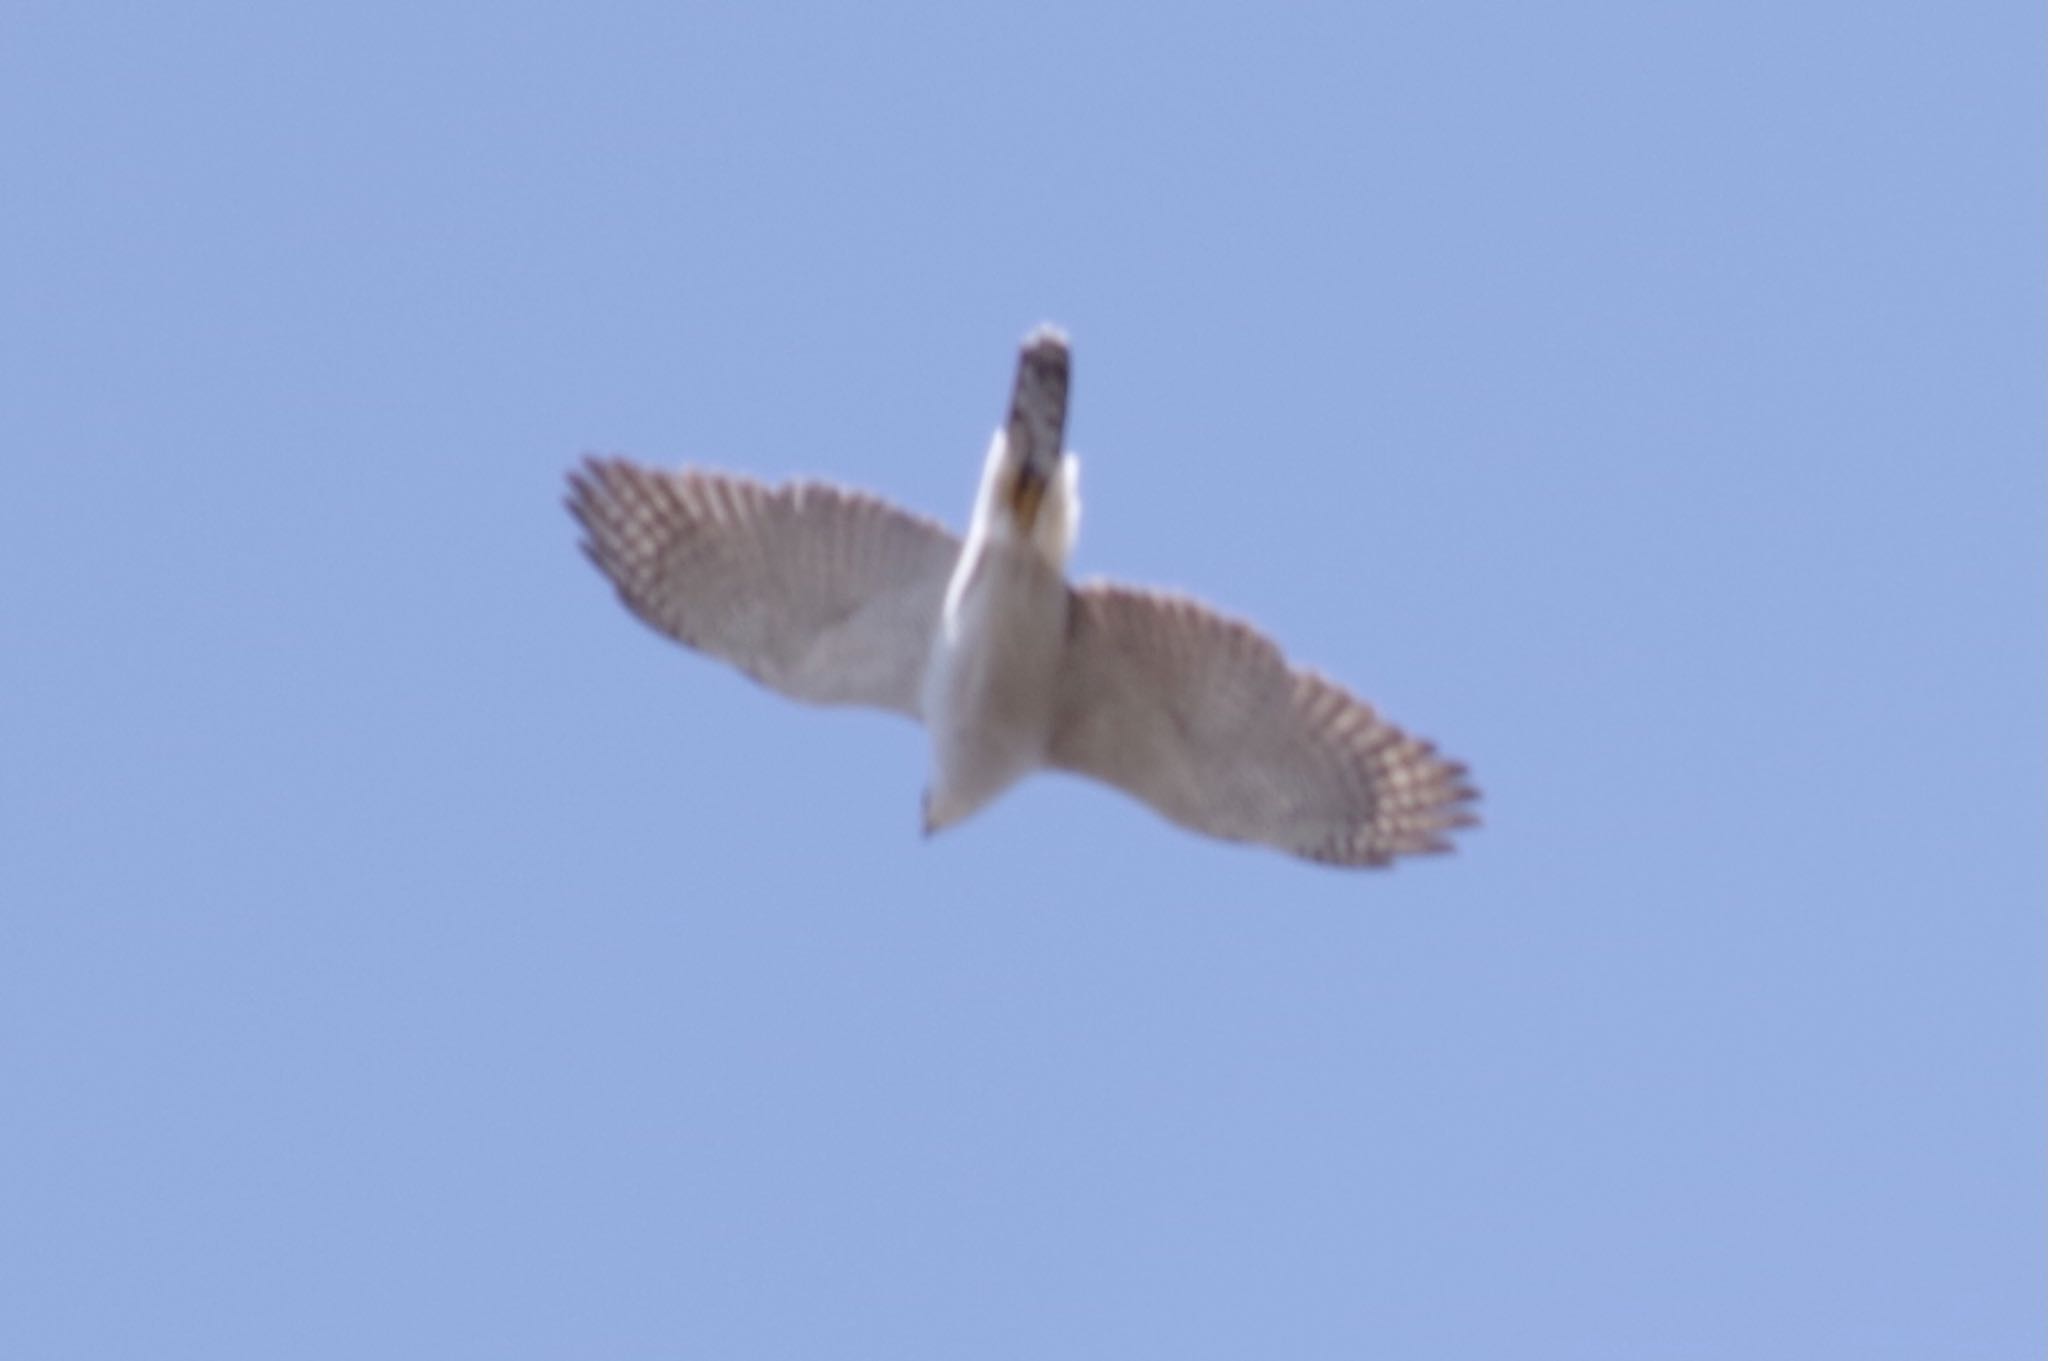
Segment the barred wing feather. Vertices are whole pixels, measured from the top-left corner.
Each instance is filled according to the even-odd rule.
[[[1326,678],[1289,665],[1274,644],[1252,627],[1187,598],[1097,582],[1075,589],[1049,764],[1114,784],[1184,827],[1221,838],[1264,843],[1311,859],[1346,865],[1381,865],[1397,854],[1449,850],[1449,830],[1474,821],[1467,804],[1476,796],[1461,766],[1381,719],[1372,708]]]
[[[655,630],[730,663],[777,692],[812,703],[866,705],[919,717],[922,675],[960,541],[946,528],[865,494],[811,481],[770,486],[750,478],[702,470],[655,471],[619,459],[592,458],[572,475],[569,507],[586,531],[585,552],[613,583],[625,605]]]

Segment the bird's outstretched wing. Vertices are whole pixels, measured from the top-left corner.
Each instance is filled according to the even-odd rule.
[[[1184,827],[1221,838],[1265,843],[1304,857],[1342,865],[1379,865],[1400,854],[1447,850],[1449,830],[1475,821],[1467,806],[1476,796],[1461,767],[1381,719],[1369,706],[1321,676],[1291,667],[1259,631],[1186,598],[1098,583],[1075,589],[1049,764],[1117,785]]]
[[[790,697],[815,703],[871,705],[919,717],[921,678],[960,541],[948,530],[868,495],[811,481],[771,487],[750,478],[701,470],[655,471],[618,459],[591,458],[572,475],[568,506],[586,530],[585,551],[614,584],[627,607],[657,631],[733,664],[758,681]]]

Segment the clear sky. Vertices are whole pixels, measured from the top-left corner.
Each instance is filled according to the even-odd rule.
[[[0,1351],[25,1358],[1081,1357],[2014,1358],[2043,1350],[2048,681],[2043,13],[2039,4],[696,5],[107,6],[17,0],[0,26]],[[1075,569],[1187,589],[1230,608],[1473,766],[1487,821],[1454,856],[1355,874],[1189,837],[1106,789],[1046,776],[932,843],[918,837],[922,735],[890,716],[800,709],[640,628],[576,552],[561,477],[585,450],[847,480],[960,524],[1026,328],[1069,327],[1087,511]]]

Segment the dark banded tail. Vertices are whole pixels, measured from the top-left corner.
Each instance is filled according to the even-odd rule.
[[[1063,449],[1070,380],[1070,350],[1064,334],[1052,326],[1041,326],[1027,335],[1021,347],[1006,433],[1010,464],[1016,478],[1009,489],[1011,505],[1022,523],[1029,527],[1057,467]]]

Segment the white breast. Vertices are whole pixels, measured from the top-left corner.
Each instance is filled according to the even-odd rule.
[[[1045,760],[1066,636],[1068,599],[1063,563],[1079,513],[1074,461],[1066,459],[1031,527],[1017,524],[1003,490],[1011,473],[1000,432],[989,452],[969,534],[951,580],[925,678],[923,712],[933,746],[932,776],[926,793],[925,828],[935,831],[967,817]]]

